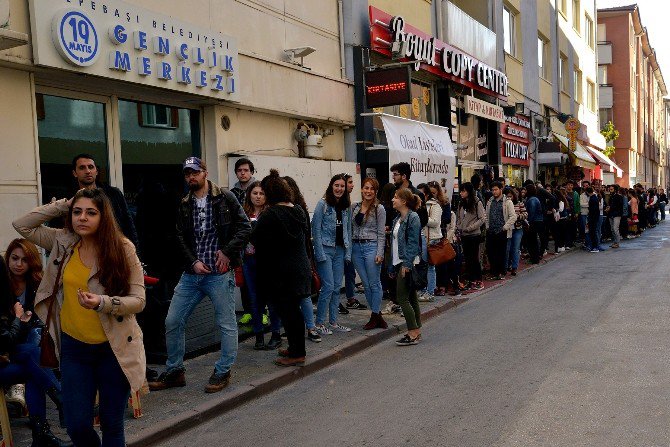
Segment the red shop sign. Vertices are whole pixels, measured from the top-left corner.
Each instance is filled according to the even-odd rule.
[[[391,58],[391,47],[394,42],[406,42],[405,54],[401,61],[415,61],[414,70],[422,69],[441,77],[506,101],[508,93],[508,81],[505,74],[485,64],[459,49],[443,42],[406,23],[401,16],[393,16],[370,5],[369,10],[370,19],[371,47],[373,51]]]
[[[505,117],[505,123],[500,124],[501,140],[501,160],[503,164],[507,164],[529,166],[529,150],[531,142],[531,126],[529,118],[524,115],[517,114],[511,117]]]

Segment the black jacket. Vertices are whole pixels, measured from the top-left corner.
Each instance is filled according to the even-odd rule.
[[[598,194],[594,193],[589,197],[588,208],[588,220],[593,222],[597,222],[600,217],[600,198]]]
[[[24,323],[20,321],[20,319],[14,316],[11,317],[4,315],[0,317],[0,354],[8,353],[12,351],[16,345],[25,342],[30,328],[31,328],[31,323]]]
[[[234,268],[241,265],[241,252],[248,240],[251,229],[250,222],[236,198],[233,194],[208,180],[209,186],[209,194],[211,198],[216,227],[218,235],[218,247],[231,261],[230,267]],[[192,191],[179,203],[176,227],[176,241],[183,259],[185,272],[193,272],[192,266],[197,260],[195,245],[195,237],[193,225]]]
[[[251,242],[254,246],[257,265],[257,275],[259,279],[257,286],[259,296],[265,296],[275,300],[297,299],[310,295],[312,286],[311,267],[307,251],[306,241],[309,234],[309,220],[307,214],[298,206],[291,207],[279,205],[271,206],[261,213],[250,238]]]
[[[122,232],[135,246],[138,251],[139,245],[138,235],[131,215],[127,203],[123,194],[119,189],[109,185],[98,185],[99,188],[103,190],[105,194],[110,200],[116,220]]]
[[[623,216],[623,208],[624,204],[623,197],[619,194],[610,194],[609,206],[608,217],[612,218],[619,217]]]

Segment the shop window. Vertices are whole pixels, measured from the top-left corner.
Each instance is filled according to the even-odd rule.
[[[105,110],[105,105],[101,103],[40,94],[36,95],[38,134],[42,196],[43,203],[48,203],[54,198],[59,199],[72,196],[78,189],[72,170],[71,164],[73,157],[81,153],[87,153],[94,157],[99,172],[97,181],[107,183],[109,178],[108,165],[108,153]]]
[[[138,122],[141,127],[150,127],[170,129],[177,128],[179,124],[178,113],[178,109],[162,105],[139,103],[137,104],[138,112]]]

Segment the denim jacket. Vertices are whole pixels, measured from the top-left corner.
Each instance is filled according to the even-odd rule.
[[[400,225],[396,241],[393,237],[391,243],[397,243],[399,257],[402,262],[402,266],[408,268],[412,268],[415,259],[420,253],[420,237],[421,229],[420,218],[416,212],[410,211],[404,220],[399,215],[393,220],[392,231],[399,219]],[[394,266],[390,265],[388,270],[392,271]]]
[[[335,208],[327,204],[325,199],[320,199],[315,208],[311,224],[315,258],[316,262],[321,262],[326,260],[326,258],[323,247],[336,247],[336,224],[337,214]],[[351,208],[342,210],[343,230],[345,254],[345,260],[351,261]]]
[[[538,198],[534,196],[527,198],[525,203],[526,209],[528,213],[528,222],[542,222],[544,219],[542,212],[541,204]]]

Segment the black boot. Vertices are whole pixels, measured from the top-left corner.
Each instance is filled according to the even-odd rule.
[[[256,334],[256,340],[255,344],[253,348],[255,350],[266,350],[266,346],[264,342],[264,337],[263,333],[259,333],[261,334]]]
[[[46,393],[47,395],[53,402],[56,406],[58,411],[59,421],[59,426],[62,428],[66,428],[65,424],[61,398],[60,393],[57,389],[52,387],[52,388],[48,389]]]
[[[32,432],[32,437],[33,441],[31,447],[73,447],[73,443],[69,441],[64,441],[58,438],[51,432],[49,424],[45,419],[33,416],[30,416],[30,424]]]

